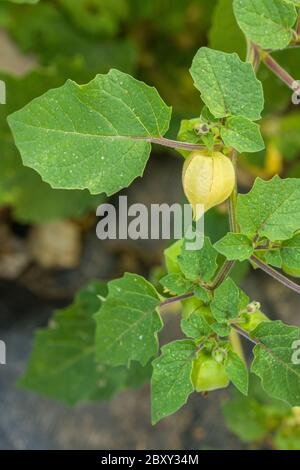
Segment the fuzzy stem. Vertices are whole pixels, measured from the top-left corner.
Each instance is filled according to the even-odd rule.
[[[212,290],[216,289],[222,282],[226,279],[234,265],[235,265],[236,261],[230,261],[228,260],[224,262],[224,263],[221,267],[211,285],[210,288]]]
[[[294,78],[282,67],[275,61],[271,55],[264,51],[261,52],[261,57],[267,67],[282,81],[292,90],[296,92],[300,92],[300,86]]]
[[[229,221],[230,231],[235,233],[239,233],[239,228],[236,217],[236,213],[237,195],[238,191],[237,186],[237,153],[234,149],[231,154],[231,160],[234,167],[235,173],[235,186],[232,192],[228,201]]]
[[[250,337],[246,332],[236,325],[231,324],[232,327],[237,333],[245,338],[256,345],[259,344],[260,344],[259,341],[254,338]]]
[[[237,331],[235,329],[231,329],[230,335],[229,336],[232,346],[234,352],[242,359],[245,364],[246,362],[245,356],[243,350],[243,349],[240,338]]]
[[[262,270],[279,282],[287,287],[292,290],[300,294],[300,285],[297,284],[270,266],[265,263],[253,254],[250,259]]]
[[[169,139],[162,137],[131,137],[132,139],[137,140],[143,140],[151,143],[160,145],[171,148],[178,149],[183,149],[192,151],[195,150],[202,150],[206,149],[206,145],[195,144],[184,142]]]
[[[190,292],[192,293],[187,293],[182,295],[173,297],[165,300],[160,303],[159,306],[160,307],[162,307],[171,304],[175,302],[177,302],[190,298],[194,296],[194,293]]]

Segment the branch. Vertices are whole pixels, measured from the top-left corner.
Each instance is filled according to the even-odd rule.
[[[224,262],[224,263],[221,267],[212,283],[209,287],[210,287],[210,290],[214,290],[226,279],[229,274],[231,270],[234,266],[236,262],[235,260],[230,261],[228,260]]]
[[[258,69],[260,64],[261,59],[259,50],[256,45],[249,40],[247,40],[247,52],[246,61],[247,61],[251,63],[255,72],[257,72]]]
[[[275,61],[271,55],[264,51],[261,51],[261,57],[266,66],[282,81],[292,90],[298,93],[299,92],[300,94],[300,86],[297,82],[284,68],[280,66],[280,64]]]
[[[191,293],[187,293],[182,295],[173,297],[165,300],[161,302],[158,306],[158,307],[162,307],[173,303],[176,302],[178,302],[194,296],[194,294],[192,291]]]
[[[178,148],[188,150],[203,150],[207,148],[205,145],[195,144],[178,141],[169,139],[162,137],[157,138],[155,137],[131,137],[134,139],[139,140],[143,140],[152,143],[176,149]]]
[[[300,294],[300,285],[297,284],[270,266],[265,263],[253,254],[250,259],[252,261],[262,270],[279,282],[288,288]]]
[[[233,191],[228,200],[228,211],[229,221],[230,231],[235,233],[239,233],[239,228],[236,217],[236,213],[237,195],[238,191],[237,186],[237,168],[236,170],[237,162],[237,154],[236,150],[232,150],[231,156],[231,160],[234,168],[235,174],[235,186]]]
[[[261,345],[261,343],[255,338],[250,337],[246,332],[236,325],[235,324],[231,324],[231,326],[237,333],[245,338],[256,345],[259,344]]]

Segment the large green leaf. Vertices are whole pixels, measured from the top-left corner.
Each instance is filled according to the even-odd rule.
[[[55,313],[47,328],[40,329],[36,332],[32,352],[27,369],[24,375],[18,382],[21,387],[37,392],[70,404],[74,404],[79,401],[107,399],[119,390],[127,386],[137,386],[149,376],[149,367],[144,369],[135,362],[129,370],[125,367],[110,368],[102,364],[96,363],[95,356],[95,323],[93,315],[101,303],[99,295],[106,295],[107,290],[105,284],[97,281],[82,289],[77,295],[73,304],[66,308]]]
[[[6,82],[7,104],[0,107],[0,144],[1,148],[0,169],[0,205],[7,205],[12,208],[14,217],[19,221],[27,223],[41,223],[60,218],[80,216],[90,209],[95,208],[103,201],[103,196],[91,196],[87,190],[54,190],[47,183],[43,182],[37,172],[23,165],[6,120],[7,115],[23,106],[34,97],[46,91],[49,87],[58,86],[64,82],[67,75],[85,79],[88,75],[81,61],[66,61],[64,65],[38,69],[20,78],[1,73],[0,78]]]
[[[151,150],[151,144],[145,140],[150,137],[159,137],[167,131],[170,119],[170,110],[161,99],[156,90],[117,70],[112,70],[106,75],[99,75],[87,85],[80,86],[70,80],[60,88],[51,90],[42,96],[34,100],[22,109],[10,116],[8,120],[24,163],[38,171],[41,175],[52,187],[70,189],[87,189],[94,194],[103,192],[112,194],[127,186],[138,176],[142,175]]]
[[[162,355],[153,362],[153,374],[151,383],[152,401],[152,421],[154,425],[161,419],[175,412],[185,404],[189,396],[194,390],[191,378],[192,365],[196,349],[195,342],[188,340],[181,340],[165,345],[162,349]]]
[[[261,117],[264,101],[263,96],[262,85],[257,79],[251,64],[242,62],[236,53],[231,54],[202,47],[196,54],[190,71],[196,87],[200,90],[202,99],[214,116],[220,118],[232,115],[241,116],[253,120],[257,120]]]
[[[268,181],[257,178],[251,191],[247,194],[238,196],[237,209],[237,217],[242,233],[251,237],[257,234],[262,237],[264,236],[273,241],[279,240],[283,240],[291,238],[296,230],[300,228],[300,180],[291,178],[285,179],[276,176]]]
[[[293,364],[292,358],[295,351],[292,346],[295,341],[299,340],[299,329],[296,327],[288,326],[280,321],[274,321],[272,322],[263,322],[250,334],[259,343],[254,349],[254,359],[251,370],[261,378],[263,387],[272,397],[280,399],[287,402],[292,406],[300,406],[300,364]]]
[[[234,0],[234,11],[239,25],[247,37],[265,49],[283,49],[288,45],[292,37],[292,28],[296,21],[297,17],[297,13],[294,6],[281,0]]]
[[[96,353],[98,361],[110,365],[117,366],[122,364],[126,365],[135,360],[144,365],[158,352],[158,344],[157,333],[162,327],[162,322],[160,317],[156,310],[159,303],[159,298],[157,293],[153,286],[143,278],[137,275],[126,273],[122,278],[109,282],[108,286],[109,294],[96,316],[97,325],[96,338]]]

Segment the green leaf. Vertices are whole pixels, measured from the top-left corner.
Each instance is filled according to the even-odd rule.
[[[160,282],[163,286],[166,289],[170,292],[176,295],[181,295],[192,291],[193,289],[193,283],[183,278],[181,274],[177,273],[171,273],[161,279],[160,278]]]
[[[283,242],[281,248],[280,252],[282,259],[282,265],[292,270],[300,270],[300,234],[297,234],[291,239]]]
[[[249,378],[248,370],[245,364],[239,356],[233,351],[229,351],[225,364],[225,371],[227,375],[230,380],[236,387],[240,392],[247,396],[248,392]]]
[[[227,233],[223,238],[214,244],[215,249],[229,260],[237,260],[242,261],[250,258],[254,251],[252,243],[250,239],[246,236],[241,234],[233,233]]]
[[[194,293],[196,298],[201,300],[202,302],[206,304],[210,302],[211,300],[211,294],[208,290],[201,286],[196,286],[198,287],[194,288]]]
[[[299,340],[299,329],[296,327],[288,326],[280,321],[273,321],[271,322],[263,322],[250,334],[258,343],[254,349],[254,360],[252,364],[251,370],[261,378],[263,387],[268,394],[275,398],[280,399],[288,403],[292,406],[300,406],[300,365],[293,364],[292,357],[295,350],[292,348],[294,341]]]
[[[152,423],[155,424],[163,418],[175,412],[185,404],[189,396],[193,391],[193,387],[191,379],[192,366],[196,347],[194,342],[189,340],[180,340],[168,344],[162,347],[162,355],[153,361],[153,374],[151,384],[152,406]]]
[[[177,135],[177,139],[180,141],[198,144],[199,143],[201,142],[201,138],[197,132],[196,133],[196,129],[202,122],[201,118],[195,118],[193,119],[187,119],[181,120],[180,125],[179,131]],[[179,149],[178,150],[185,159],[190,153],[190,151]]]
[[[226,337],[230,334],[231,330],[231,327],[228,325],[224,323],[220,323],[214,322],[216,323],[212,323],[211,326],[212,330],[219,336],[222,337]]]
[[[238,317],[239,311],[239,306],[240,298],[239,289],[236,285],[232,279],[228,278],[215,290],[213,301],[211,303],[211,310],[213,315],[217,322],[224,323],[231,319]]]
[[[99,296],[107,295],[106,284],[96,281],[79,291],[72,305],[64,309],[56,311],[47,328],[40,329],[36,332],[32,352],[27,369],[23,377],[18,382],[19,386],[67,403],[72,405],[80,401],[109,399],[119,390],[128,386],[139,386],[149,375],[149,368],[143,368],[134,362],[130,370],[125,367],[109,368],[102,364],[97,364],[95,360],[95,346],[94,341],[96,325],[93,316],[94,312],[98,309],[101,303]]]
[[[265,147],[263,139],[260,132],[260,128],[258,124],[254,123],[248,119],[241,117],[237,116],[235,117],[229,117],[226,121],[225,127],[221,127],[221,136],[225,145],[229,147],[232,147],[241,153],[246,152],[257,152],[263,150]]]
[[[164,251],[165,262],[168,273],[180,273],[180,269],[178,261],[178,256],[180,255],[182,248],[184,240],[182,239],[173,243],[167,248]]]
[[[93,194],[104,192],[110,195],[127,186],[138,176],[142,175],[151,150],[151,145],[146,139],[154,136],[159,137],[168,130],[170,118],[170,110],[161,99],[155,89],[147,86],[128,75],[113,69],[106,75],[99,75],[87,85],[80,86],[69,79],[64,86],[49,91],[9,117],[8,121],[25,165],[32,167],[41,174],[42,178],[52,186],[58,188],[88,189]]]
[[[268,264],[275,267],[281,268],[282,264],[282,258],[279,249],[277,250],[269,250],[264,253],[264,258],[267,263]]]
[[[208,237],[205,237],[203,248],[199,250],[186,250],[186,240],[184,243],[182,249],[181,255],[178,256],[178,262],[181,270],[184,275],[188,279],[192,281],[199,280],[206,282],[210,281],[213,277],[215,273],[218,266],[217,263],[217,251],[213,247]]]
[[[195,312],[190,315],[187,320],[183,319],[181,322],[181,328],[183,332],[187,337],[194,338],[195,340],[199,340],[203,337],[208,335],[212,332],[211,328],[209,324],[205,318],[201,313],[197,313]]]
[[[285,3],[281,0],[233,0],[234,11],[238,24],[247,37],[255,43],[266,49],[283,49],[288,45],[292,38],[292,28],[296,21],[297,17],[296,9],[293,5]]]
[[[300,0],[283,0],[284,2],[292,4],[296,6],[296,7],[300,7]]]
[[[222,408],[226,423],[229,429],[235,434],[244,442],[255,442],[264,438],[269,433],[268,421],[263,405],[253,398],[239,395],[241,396],[226,401]]]
[[[190,71],[196,87],[201,93],[202,99],[214,116],[220,118],[226,117],[232,115],[241,116],[253,120],[260,119],[264,103],[262,87],[261,83],[257,80],[252,66],[248,63],[242,62],[236,54],[230,54],[202,47],[200,48],[195,57]]]
[[[237,216],[240,227],[242,233],[252,238],[256,235],[267,238],[272,241],[283,240],[291,238],[296,230],[300,228],[300,180],[295,178],[282,179],[276,175],[271,180],[267,181],[257,178],[251,190],[247,195],[238,195],[237,208]]]
[[[122,278],[109,282],[108,287],[109,294],[96,316],[97,329],[96,332],[96,357],[99,362],[115,366],[128,364],[134,360],[144,365],[158,352],[158,345],[157,332],[161,330],[162,326],[162,321],[156,310],[159,304],[159,298],[157,293],[153,286],[143,278],[137,275],[126,273]]]
[[[32,169],[23,166],[21,159],[15,145],[6,120],[7,115],[18,109],[34,97],[44,92],[50,87],[61,85],[65,80],[64,76],[86,76],[86,72],[81,63],[65,61],[64,65],[38,69],[31,72],[21,78],[2,73],[0,77],[6,84],[7,94],[7,104],[0,107],[0,135],[1,147],[0,170],[0,205],[12,208],[13,218],[23,223],[42,223],[68,217],[79,217],[90,209],[94,209],[104,200],[104,195],[92,196],[88,191],[72,190],[54,190],[47,183],[43,182],[39,175]]]

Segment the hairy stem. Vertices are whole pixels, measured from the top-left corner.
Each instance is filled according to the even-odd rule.
[[[247,40],[247,52],[246,61],[251,63],[255,72],[257,72],[258,69],[260,64],[261,59],[259,51],[257,47],[249,40]]]
[[[236,261],[230,261],[228,260],[224,262],[224,263],[221,267],[211,285],[210,288],[212,290],[216,289],[222,282],[226,279],[234,265],[235,265]]]
[[[237,153],[234,149],[231,154],[231,158],[233,166],[234,166],[235,174],[235,186],[233,191],[228,201],[228,211],[229,221],[230,231],[235,233],[239,233],[239,229],[236,217],[236,213],[237,195],[238,192],[237,187]]]
[[[259,344],[260,344],[260,342],[254,338],[250,337],[247,333],[238,326],[231,324],[232,327],[237,333],[245,338],[256,345]]]
[[[229,336],[232,346],[234,352],[242,359],[245,364],[246,362],[246,361],[242,345],[237,331],[233,329],[232,328]]]
[[[188,298],[190,298],[194,296],[194,293],[192,292],[184,294],[183,295],[177,296],[167,299],[163,301],[159,304],[159,307],[161,307],[177,302],[184,300]]]
[[[266,66],[282,81],[292,90],[296,92],[300,92],[300,86],[294,78],[282,67],[275,61],[271,55],[264,51],[261,52],[261,57]]]
[[[300,285],[297,284],[279,272],[275,269],[265,263],[253,254],[250,259],[262,270],[279,282],[284,285],[288,288],[300,294]]]
[[[158,137],[133,137],[133,139],[139,140],[143,140],[148,142],[176,149],[178,148],[188,150],[201,150],[206,149],[206,146],[198,144],[195,144],[178,141],[169,139],[162,137],[156,138]]]

